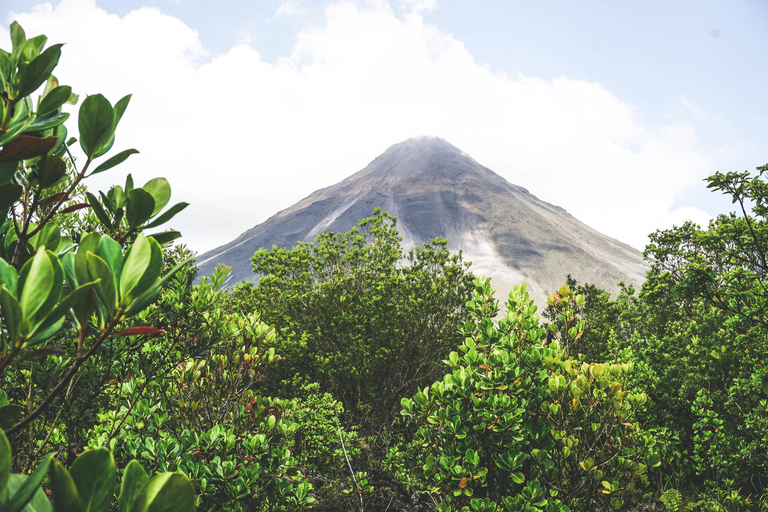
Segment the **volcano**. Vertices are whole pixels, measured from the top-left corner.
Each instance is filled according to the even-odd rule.
[[[247,231],[231,242],[199,256],[197,260],[201,275],[209,275],[219,262],[233,267],[231,285],[256,278],[249,260],[260,247],[291,247],[301,240],[310,242],[322,231],[346,232],[379,208],[397,217],[397,227],[406,249],[438,237],[447,239],[451,250],[462,250],[465,259],[472,262],[472,272],[490,277],[500,299],[515,285],[526,282],[533,297],[540,301],[563,284],[568,273],[581,283],[591,283],[614,292],[619,281],[638,285],[643,282],[648,267],[638,250],[600,233],[574,218],[562,208],[540,200],[522,187],[510,183],[443,139],[431,137],[418,137],[393,145],[363,169],[337,184],[319,190]]]

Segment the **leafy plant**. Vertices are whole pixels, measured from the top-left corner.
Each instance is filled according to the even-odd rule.
[[[510,293],[506,316],[494,323],[498,310],[487,279],[476,280],[474,298],[467,306],[474,318],[461,329],[465,342],[444,361],[452,370],[442,380],[420,390],[412,399],[402,399],[402,415],[421,421],[414,442],[423,447],[425,483],[445,499],[439,510],[587,510],[608,506],[619,509],[642,495],[649,467],[659,466],[660,459],[654,450],[655,440],[634,422],[635,413],[647,401],[644,394],[627,392],[626,384],[633,365],[587,363],[568,357],[561,346],[568,344],[557,340],[547,343],[547,331],[540,324],[536,309],[524,286],[518,286]],[[572,298],[567,286],[551,298],[564,307],[579,307],[582,298]],[[565,333],[577,338],[579,331],[565,328]]]

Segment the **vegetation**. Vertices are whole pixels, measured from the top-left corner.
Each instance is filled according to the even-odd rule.
[[[68,135],[66,107],[80,100],[54,76],[62,45],[47,46],[45,35],[31,38],[14,22],[11,52],[0,51],[0,450],[0,511],[178,511],[383,510],[484,512],[630,510],[654,503],[673,511],[768,510],[768,344],[768,188],[765,165],[756,173],[718,173],[708,179],[709,187],[731,197],[738,211],[701,228],[690,223],[653,234],[645,255],[652,267],[639,293],[623,285],[617,297],[572,279],[550,296],[541,315],[523,285],[515,287],[501,313],[488,279],[473,277],[466,262],[439,239],[404,254],[394,217],[378,210],[348,234],[322,233],[313,243],[256,252],[252,262],[260,280],[226,291],[227,267],[199,280],[174,230],[157,231],[187,205],[170,205],[171,185],[160,176],[137,188],[130,176],[104,193],[86,189],[88,176],[112,170],[137,151],[130,149],[108,156],[130,97],[112,103],[99,94],[86,97],[79,106],[77,139]],[[77,141],[85,158],[81,163],[71,154]]]

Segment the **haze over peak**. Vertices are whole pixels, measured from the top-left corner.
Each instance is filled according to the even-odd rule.
[[[646,266],[639,251],[595,231],[574,218],[561,208],[541,201],[520,186],[511,184],[442,138],[421,136],[409,139],[392,146],[372,161],[368,166],[335,185],[319,190],[244,233],[232,242],[200,256],[198,260],[202,275],[210,273],[217,262],[233,266],[233,280],[237,282],[255,279],[249,259],[259,247],[291,247],[299,241],[310,241],[323,230],[346,232],[378,207],[398,217],[397,227],[407,248],[438,238],[447,238],[451,250],[463,250],[466,259],[473,262],[473,271],[490,277],[502,296],[515,284],[527,282],[534,295],[540,300],[563,283],[567,274],[571,272],[580,282],[592,282],[611,291],[620,280],[638,284],[644,279]]]

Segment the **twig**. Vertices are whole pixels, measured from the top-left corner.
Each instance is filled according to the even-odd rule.
[[[362,491],[356,479],[354,471],[352,468],[344,443],[338,419],[336,419],[337,430],[342,449],[355,486],[355,490],[358,494],[360,502],[360,511],[363,512],[364,510],[364,506],[363,502]]]

